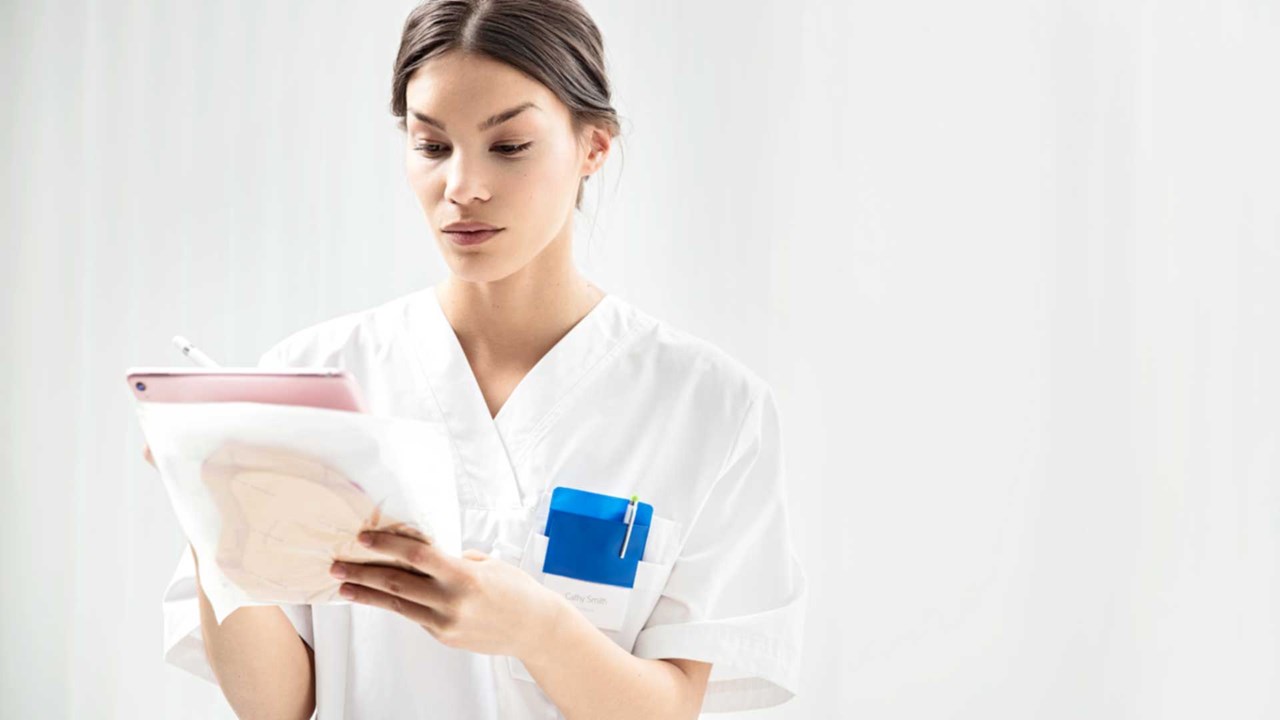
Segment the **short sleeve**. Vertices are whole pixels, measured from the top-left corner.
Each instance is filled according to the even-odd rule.
[[[218,682],[206,655],[202,633],[199,600],[196,587],[195,564],[191,549],[188,544],[163,595],[164,639],[164,658],[166,662],[215,684]],[[280,605],[282,610],[292,623],[300,637],[314,650],[314,637],[310,605]]]
[[[702,708],[703,713],[739,711],[773,706],[791,699],[799,690],[807,579],[792,544],[778,415],[771,389],[765,386],[748,409],[735,442],[718,477],[693,522],[657,604],[635,642],[632,654],[649,659],[678,658],[697,660],[713,664]]]
[[[188,543],[164,593],[162,603],[164,623],[164,650],[163,657],[166,662],[216,684],[217,680],[206,655],[201,628],[201,620],[194,557]],[[307,605],[279,605],[301,638],[314,650],[314,636],[311,607]],[[257,367],[287,367],[278,345],[260,357]]]

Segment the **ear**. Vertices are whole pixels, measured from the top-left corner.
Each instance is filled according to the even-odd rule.
[[[603,167],[611,149],[612,139],[609,133],[603,128],[596,126],[587,126],[585,141],[587,152],[580,173],[584,176],[590,176],[595,174]]]

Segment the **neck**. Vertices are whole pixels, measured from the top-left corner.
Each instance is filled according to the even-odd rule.
[[[588,313],[605,294],[581,274],[574,265],[568,243],[554,242],[522,269],[499,280],[487,282],[470,282],[451,275],[436,290],[444,312],[468,357],[491,366],[528,367],[534,363]]]

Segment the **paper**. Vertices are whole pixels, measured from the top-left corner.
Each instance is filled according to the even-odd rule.
[[[360,546],[355,537],[363,529],[389,530],[427,541],[454,557],[461,553],[460,515],[448,435],[442,426],[424,421],[308,407],[242,402],[170,403],[135,401],[138,417],[181,526],[197,555],[200,582],[220,624],[237,607],[276,604],[350,603],[336,593],[342,582],[328,574],[333,559],[398,564],[393,559]]]

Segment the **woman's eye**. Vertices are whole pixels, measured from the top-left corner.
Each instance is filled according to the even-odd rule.
[[[529,148],[533,143],[529,142],[518,145],[500,145],[495,147],[505,154],[509,155],[513,155]]]
[[[435,143],[424,143],[415,146],[414,149],[427,157],[432,158],[439,157],[445,152],[440,149],[446,147],[441,144]],[[513,145],[507,144],[494,146],[494,149],[503,155],[510,157],[527,149],[534,143],[529,142],[518,145]]]
[[[425,144],[420,144],[415,146],[413,149],[428,157],[435,157],[440,151],[431,149],[442,147],[438,144],[434,144],[429,143]]]

